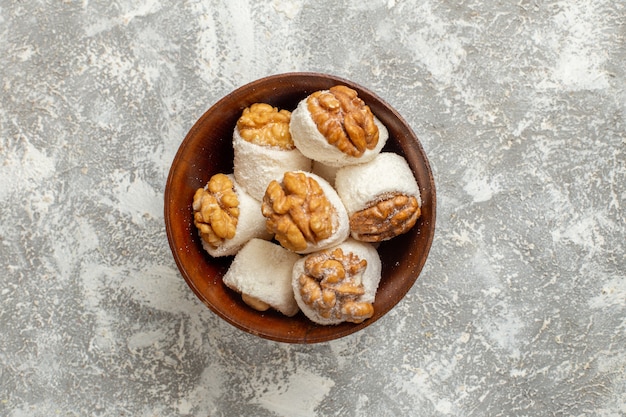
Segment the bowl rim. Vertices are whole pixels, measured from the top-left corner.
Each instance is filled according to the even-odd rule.
[[[433,173],[430,163],[421,143],[408,122],[389,103],[367,88],[353,81],[332,74],[317,72],[287,72],[266,76],[244,84],[222,97],[213,104],[196,120],[183,139],[172,161],[166,182],[164,196],[164,219],[168,243],[179,272],[200,301],[204,303],[211,311],[230,324],[239,329],[262,338],[279,342],[303,344],[319,343],[341,338],[356,332],[374,323],[384,316],[400,302],[412,287],[420,275],[429,255],[434,238],[436,226],[436,191]],[[375,101],[395,118],[408,131],[413,147],[425,169],[428,177],[428,185],[431,209],[429,233],[424,245],[423,255],[420,259],[413,276],[407,278],[408,284],[401,291],[393,293],[395,298],[388,309],[361,323],[355,324],[330,326],[312,325],[335,330],[324,332],[320,335],[306,334],[301,337],[294,337],[256,330],[233,318],[220,308],[209,301],[197,286],[179,255],[177,249],[179,242],[174,241],[173,232],[173,212],[170,203],[172,199],[172,185],[177,167],[190,143],[197,133],[205,123],[210,113],[214,112],[222,106],[247,91],[254,90],[263,85],[277,81],[288,82],[295,79],[330,80],[338,84],[343,84],[358,91],[360,97],[367,96]],[[425,184],[419,184],[421,190],[425,188]],[[372,103],[364,99],[370,107]]]

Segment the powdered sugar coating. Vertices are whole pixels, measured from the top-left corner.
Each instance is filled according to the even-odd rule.
[[[274,243],[260,239],[252,239],[242,247],[235,257],[223,279],[224,284],[230,288],[240,293],[249,295],[269,305],[273,308],[288,316],[293,316],[298,312],[299,308],[294,298],[291,282],[293,267],[294,263],[299,260],[300,256]]]
[[[347,211],[349,216],[365,208],[382,196],[392,193],[398,193],[416,197],[421,207],[421,200],[419,187],[407,162],[402,156],[389,152],[383,152],[367,163],[342,168],[337,172],[335,180],[335,187]]]
[[[292,113],[290,125],[290,130],[292,138],[297,148],[306,156],[315,161],[318,161],[330,166],[338,167],[366,162],[372,159],[382,150],[389,136],[386,127],[374,115],[374,121],[379,130],[379,137],[376,146],[372,149],[366,149],[360,157],[351,156],[346,154],[333,145],[329,143],[325,137],[320,133],[307,107],[307,99],[303,99]]]

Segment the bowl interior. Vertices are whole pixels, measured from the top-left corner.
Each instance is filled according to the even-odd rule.
[[[355,332],[375,322],[397,304],[413,285],[424,265],[434,236],[436,203],[433,176],[426,156],[416,136],[401,116],[378,96],[353,82],[331,75],[311,73],[290,73],[267,77],[248,84],[227,95],[208,110],[195,124],[184,139],[173,161],[165,189],[165,219],[167,236],[175,260],[182,275],[191,289],[210,309],[231,324],[252,334],[276,341],[294,343],[312,343],[332,340]],[[398,153],[406,158],[419,184],[422,198],[422,215],[415,227],[407,233],[381,244],[379,250],[383,267],[382,276],[374,305],[375,313],[373,317],[359,324],[345,323],[334,326],[321,326],[310,321],[301,313],[291,318],[269,311],[261,313],[252,309],[241,301],[241,297],[223,284],[222,279],[233,257],[213,258],[204,251],[194,225],[191,204],[195,190],[204,186],[211,176],[217,173],[232,173],[233,167],[232,135],[236,122],[244,108],[256,102],[265,102],[282,109],[293,110],[299,101],[315,91],[329,88],[338,84],[343,84],[355,89],[377,117],[387,126],[390,136],[384,150]]]

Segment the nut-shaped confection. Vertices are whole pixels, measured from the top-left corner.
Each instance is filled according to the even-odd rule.
[[[236,194],[233,188],[233,183],[227,175],[223,174],[216,174],[210,178],[205,188],[201,188],[196,191],[193,201],[194,217],[194,224],[198,228],[199,234],[203,241],[214,247],[218,247],[227,239],[232,239],[235,235],[239,214],[239,202]]]
[[[358,96],[356,91],[340,84],[329,89],[315,92],[300,102],[292,114],[290,126],[291,135],[297,148],[306,156],[327,165],[335,167],[366,162],[370,160],[381,151],[388,138],[388,132],[386,128],[374,115],[369,107]]]
[[[265,103],[255,103],[243,110],[242,114],[237,122],[237,128],[242,138],[249,142],[264,146],[277,147],[286,150],[290,150],[295,148],[294,144],[289,131],[289,124],[292,113],[287,110],[281,110]]]
[[[381,242],[407,232],[414,226],[421,213],[421,201],[419,187],[408,164],[404,158],[394,153],[383,152],[371,161],[364,164],[341,168],[337,172],[335,180],[335,187],[347,210],[350,220],[351,235],[354,239],[370,242]]]
[[[338,85],[331,88],[327,91],[318,91],[310,95],[307,99],[307,106],[312,118],[319,130],[329,143],[335,146],[343,152],[354,157],[359,157],[368,149],[374,149],[378,143],[379,135],[378,128],[374,122],[374,117],[370,109],[358,96],[356,91],[345,86]]]
[[[238,183],[254,198],[261,201],[269,182],[279,177],[286,171],[294,171],[298,170],[309,171],[311,167],[311,160],[303,155],[294,145],[289,128],[291,113],[286,110],[281,110],[264,103],[256,103],[243,111],[233,132],[234,168],[234,176]]]
[[[381,264],[379,256],[374,247],[369,244],[349,239],[337,246],[313,253],[295,263],[292,278],[292,284],[295,298],[300,308],[307,317],[318,324],[329,325],[344,322],[359,323],[371,317],[375,313],[373,304],[381,275]]]
[[[260,202],[252,198],[239,187],[232,174],[227,175],[219,173],[211,177],[204,188],[199,188],[194,195],[192,204],[194,224],[198,230],[204,249],[212,256],[226,256],[235,254],[247,241],[254,237],[266,239],[270,237],[264,226],[264,218],[261,213]]]
[[[413,195],[407,195],[400,193],[392,193],[388,195],[381,195],[368,206],[350,216],[350,227],[352,235],[359,240],[370,242],[380,242],[408,232],[415,224],[421,213],[417,198]]]
[[[267,186],[261,209],[263,214],[266,218],[266,225],[267,229],[283,247],[298,253],[307,253],[334,245],[346,239],[349,233],[349,223],[346,211],[334,189],[323,179],[315,174],[299,171],[291,171],[284,173],[282,181],[274,180]]]

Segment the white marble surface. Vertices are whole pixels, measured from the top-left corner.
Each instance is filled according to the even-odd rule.
[[[626,73],[626,2],[610,0],[532,1],[348,0],[199,1],[131,0],[94,1],[0,0],[0,411],[1,416],[368,416],[626,416]],[[406,117],[422,141],[435,172],[439,205],[436,237],[424,271],[410,293],[391,313],[364,331],[333,342],[307,346],[281,344],[255,338],[223,322],[195,298],[176,269],[166,239],[163,220],[163,189],[171,161],[186,132],[207,108],[232,89],[265,75],[291,71],[319,71],[349,78],[377,92]]]

